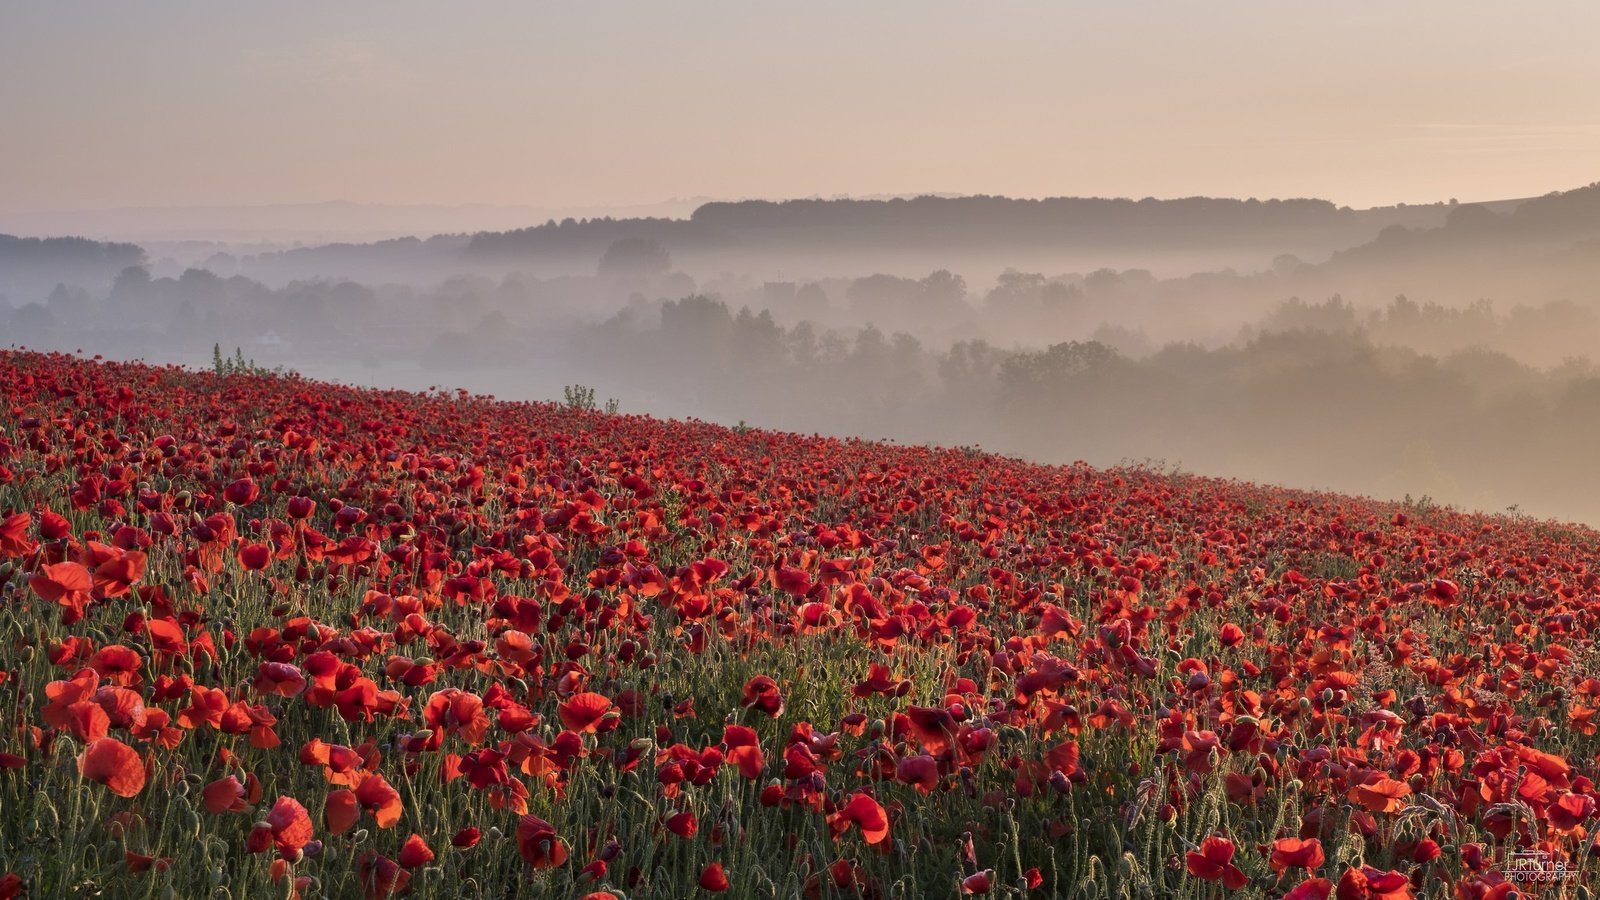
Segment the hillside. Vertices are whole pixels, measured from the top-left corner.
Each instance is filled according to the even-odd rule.
[[[570,257],[598,259],[612,241],[630,237],[655,240],[694,270],[747,265],[758,271],[788,271],[821,275],[945,268],[984,271],[1008,265],[1063,268],[1133,265],[1141,253],[1146,266],[1184,272],[1235,265],[1244,259],[1261,266],[1277,254],[1290,253],[1315,258],[1370,240],[1386,227],[1432,227],[1445,221],[1447,205],[1351,210],[1322,200],[1300,199],[1259,201],[1200,197],[1168,200],[1059,197],[1035,200],[988,196],[919,198],[711,202],[698,207],[688,220],[616,219],[554,222],[515,231],[474,235],[467,256],[487,262],[532,264]]]
[[[1010,895],[1324,897],[1497,896],[1510,834],[1594,880],[1595,678],[1595,531],[1128,469],[1039,466],[982,454],[740,430],[445,393],[418,394],[14,352],[0,354],[0,634],[0,695],[10,724],[0,742],[0,886],[40,895],[201,895],[221,878],[236,893],[452,896],[469,883],[483,896],[682,897],[686,885],[737,896]]]

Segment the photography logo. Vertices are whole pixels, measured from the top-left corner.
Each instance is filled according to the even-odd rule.
[[[1511,853],[1507,858],[1503,873],[1511,882],[1519,884],[1535,884],[1560,882],[1575,876],[1576,872],[1569,869],[1566,860],[1553,860],[1548,852],[1540,850],[1522,850]]]

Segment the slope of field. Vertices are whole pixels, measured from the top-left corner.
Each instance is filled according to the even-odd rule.
[[[1498,898],[1517,890],[1571,896],[1594,878],[1597,578],[1588,565],[1600,543],[1589,530],[1152,473],[1035,466],[981,454],[782,435],[444,394],[366,391],[304,381],[0,353],[0,811],[0,896],[329,897],[916,897],[931,896]],[[1514,851],[1541,864],[1545,884],[1511,870]]]

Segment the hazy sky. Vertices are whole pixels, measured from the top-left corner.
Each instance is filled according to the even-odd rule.
[[[1124,196],[1321,196],[1348,205],[1525,196],[1600,180],[1599,5],[1589,0],[1520,3],[1413,0],[1406,2],[939,2],[932,0],[515,3],[359,2],[49,2],[0,5],[0,211],[347,200],[384,203],[623,204],[699,195],[727,197],[936,192]]]

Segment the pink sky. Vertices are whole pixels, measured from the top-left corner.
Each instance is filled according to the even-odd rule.
[[[546,4],[99,2],[8,4],[0,12],[0,211],[344,201],[375,203],[628,204],[691,196],[761,197],[928,192],[1124,196],[1318,196],[1353,205],[1527,196],[1600,179],[1600,57],[1590,46],[1600,30],[1600,5],[1580,0],[1510,4],[1446,2],[977,3],[909,0],[685,3]]]

